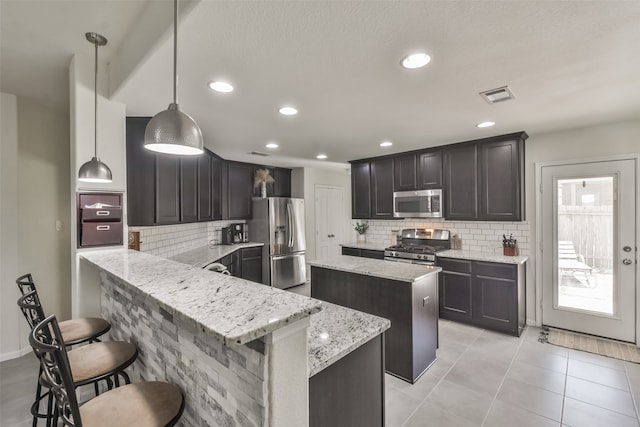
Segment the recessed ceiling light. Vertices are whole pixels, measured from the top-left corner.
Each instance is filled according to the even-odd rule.
[[[266,148],[268,148],[273,149],[278,148],[279,145],[277,143],[271,142],[266,144]]]
[[[390,141],[385,141],[381,143],[380,142],[380,147],[389,147],[393,145],[394,144]]]
[[[317,159],[321,159],[322,160],[327,158],[327,155],[325,154],[319,154],[316,157]]]
[[[411,69],[415,69],[423,67],[427,65],[431,60],[430,56],[425,53],[415,53],[407,56],[402,59],[401,64],[404,68]]]
[[[484,128],[494,126],[495,124],[495,122],[491,121],[487,121],[476,124],[478,125],[475,126],[479,128]]]
[[[279,110],[280,113],[284,115],[295,115],[299,112],[298,111],[296,108],[289,106],[284,106],[286,107],[281,107]]]
[[[208,84],[209,88],[215,91],[223,93],[228,93],[233,91],[234,89],[232,85],[226,82],[222,81],[213,81]]]

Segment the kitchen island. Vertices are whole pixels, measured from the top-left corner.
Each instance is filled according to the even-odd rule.
[[[436,357],[438,326],[438,305],[437,291],[439,267],[395,262],[348,256],[341,256],[333,258],[308,262],[311,267],[311,293],[312,297],[382,317],[391,320],[391,327],[385,335],[385,368],[387,372],[413,384],[435,361]]]
[[[376,340],[389,325],[386,320],[329,308],[330,316],[318,316],[314,321],[310,316],[320,312],[322,305],[320,301],[229,276],[219,274],[139,252],[120,249],[86,252],[80,256],[82,280],[96,280],[100,283],[102,315],[112,323],[111,338],[136,342],[140,354],[130,373],[132,380],[149,379],[165,380],[178,384],[185,394],[185,410],[182,420],[183,425],[309,426],[310,371],[315,368],[316,376],[328,371]],[[331,321],[335,316],[339,319],[346,319],[356,333],[351,336],[349,345],[327,338],[339,334],[342,326]],[[379,425],[385,425],[382,411]]]

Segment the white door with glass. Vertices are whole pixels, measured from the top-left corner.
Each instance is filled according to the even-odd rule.
[[[316,259],[329,258],[341,255],[341,249],[340,244],[344,242],[345,215],[344,194],[344,190],[342,187],[320,186],[315,186],[315,199],[316,245]]]
[[[637,172],[635,159],[625,160],[599,161],[541,167],[541,193],[540,197],[542,218],[542,324],[550,326],[630,342],[636,342],[636,217]]]

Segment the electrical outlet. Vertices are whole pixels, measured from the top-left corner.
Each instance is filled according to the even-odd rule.
[[[58,220],[55,221],[55,230],[58,232],[62,231],[62,221],[58,219]]]

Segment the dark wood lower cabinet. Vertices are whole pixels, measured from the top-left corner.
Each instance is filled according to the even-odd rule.
[[[312,297],[385,318],[391,320],[391,328],[385,332],[385,367],[386,371],[413,384],[436,359],[438,324],[437,291],[437,274],[432,274],[414,282],[405,282],[358,274],[312,266],[311,271],[313,286],[311,292]]]
[[[444,258],[438,258],[438,265],[443,268],[439,280],[439,310],[441,318],[463,322],[486,328],[519,336],[525,325],[525,264],[512,264]]]
[[[262,283],[263,276],[262,275],[262,247],[257,247],[253,248],[243,248],[241,251],[241,277],[244,279],[259,283]]]
[[[357,349],[315,375],[309,379],[309,427],[383,427],[385,423],[384,378],[384,335],[379,335]]]

